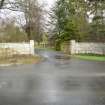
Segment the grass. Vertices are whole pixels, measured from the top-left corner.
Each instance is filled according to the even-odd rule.
[[[74,55],[73,57],[78,58],[84,60],[99,61],[105,61],[105,55],[99,55],[87,54],[82,54],[78,55]]]
[[[33,64],[37,63],[42,59],[38,56],[26,55],[19,55],[18,52],[15,51],[15,50],[8,48],[0,48],[0,64]]]
[[[12,55],[14,56],[7,57],[3,57],[1,58],[0,56],[0,64],[35,64],[39,62],[40,62],[41,58],[39,56],[25,55]]]

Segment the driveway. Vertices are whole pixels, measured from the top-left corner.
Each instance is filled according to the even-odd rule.
[[[41,63],[32,65],[24,65],[18,66],[6,67],[0,68],[0,105],[105,105],[105,62],[101,62],[85,61],[76,59],[72,59],[65,55],[60,52],[49,51],[37,50],[37,53],[44,57],[45,58]]]

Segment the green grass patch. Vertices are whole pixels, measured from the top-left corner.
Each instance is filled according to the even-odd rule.
[[[73,55],[73,57],[78,58],[84,60],[99,61],[105,61],[105,55],[98,55],[88,54],[84,55],[86,54],[81,54],[79,55]]]

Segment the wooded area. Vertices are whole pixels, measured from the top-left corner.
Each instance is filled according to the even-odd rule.
[[[57,1],[53,7],[51,12],[50,15],[51,20],[50,22],[52,26],[51,30],[50,31],[52,35],[51,40],[53,39],[54,43],[56,43],[57,47],[58,50],[59,48],[59,46],[62,42],[72,40],[70,39],[75,39],[77,41],[84,41],[101,42],[105,42],[105,0],[57,0]]]
[[[1,23],[0,24],[0,41],[14,41],[14,40],[18,41],[34,39],[38,43],[42,41],[43,37],[43,35],[46,35],[48,37],[49,41],[55,45],[57,45],[57,46],[59,50],[59,45],[65,41],[68,41],[74,39],[77,41],[100,42],[105,42],[105,0],[57,0],[51,9],[47,11],[44,9],[44,5],[42,5],[39,1],[35,0],[1,0],[0,5],[1,12],[3,10],[8,10],[13,12],[22,13],[24,17],[22,22],[22,23],[21,23],[17,25],[16,23],[16,19],[14,18],[5,19],[3,18],[0,19]],[[23,21],[24,21],[26,22],[23,23]],[[48,19],[45,18],[47,17]],[[47,20],[47,25],[46,23]]]

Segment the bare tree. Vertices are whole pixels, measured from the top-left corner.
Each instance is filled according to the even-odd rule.
[[[30,0],[25,0],[26,5],[25,3],[26,7],[24,8],[22,8],[24,12],[26,23],[25,28],[28,35],[29,40],[30,39],[35,39],[38,43],[41,39],[41,36],[42,32],[41,34],[42,29],[41,25],[42,26],[41,22],[42,23],[41,21],[43,16],[42,15],[42,9],[39,5],[37,1],[33,0],[28,1]]]

